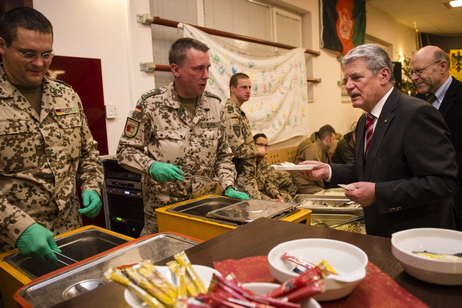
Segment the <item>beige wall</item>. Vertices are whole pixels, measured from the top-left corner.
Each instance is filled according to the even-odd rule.
[[[136,23],[136,14],[150,13],[149,0],[34,0],[34,7],[46,15],[55,27],[55,42],[54,47],[58,55],[98,58],[102,60],[104,94],[106,104],[117,105],[117,118],[107,120],[109,153],[114,154],[127,116],[141,94],[156,86],[153,75],[139,71],[139,62],[152,62],[151,27]],[[304,47],[321,51],[321,55],[317,57],[307,56],[309,77],[321,78],[323,82],[309,86],[311,100],[308,111],[309,123],[306,134],[310,134],[326,123],[333,125],[342,134],[347,132],[352,122],[356,121],[362,111],[352,108],[350,102],[342,102],[341,91],[337,83],[341,78],[340,66],[335,53],[320,48],[320,24],[318,0],[271,0],[270,2],[279,4],[304,14],[303,25],[305,32],[303,39]],[[389,51],[393,61],[398,61],[397,51],[403,52],[409,56],[415,51],[414,34],[413,30],[391,20],[385,15],[367,5],[367,34],[391,44]],[[298,144],[301,138],[273,146],[273,149]]]

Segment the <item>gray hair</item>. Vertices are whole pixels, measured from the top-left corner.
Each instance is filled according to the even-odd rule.
[[[343,57],[342,62],[342,66],[344,67],[351,62],[359,58],[364,58],[366,61],[366,67],[375,74],[382,68],[388,68],[390,71],[390,82],[394,83],[395,81],[393,73],[394,71],[394,65],[391,60],[387,52],[379,46],[375,44],[364,44],[356,47],[351,50]]]

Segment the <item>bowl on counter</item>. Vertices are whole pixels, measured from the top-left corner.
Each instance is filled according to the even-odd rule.
[[[395,257],[401,264],[406,272],[417,279],[436,284],[445,285],[462,285],[462,258],[452,258],[455,260],[446,260],[434,259],[424,255],[418,255],[412,252],[423,251],[446,255],[450,255],[458,253],[462,253],[462,232],[453,230],[434,228],[416,228],[397,232],[392,234],[391,243],[392,241],[392,252]]]
[[[324,283],[326,288],[325,292],[315,295],[314,299],[321,301],[335,300],[349,295],[355,288],[359,282],[365,278],[368,258],[364,251],[353,245],[341,241],[318,238],[312,238],[308,239],[302,239],[285,242],[274,247],[268,254],[269,269],[273,277],[281,283],[299,275],[291,270],[295,267],[293,263],[280,257],[285,253],[312,263],[317,264],[324,259],[339,275],[330,275],[324,278]]]
[[[279,284],[274,283],[256,282],[254,283],[246,283],[242,284],[242,287],[255,293],[259,295],[264,296],[271,291],[276,288],[279,287]],[[315,299],[311,298],[309,299],[304,301],[300,303],[301,307],[304,308],[321,308],[321,306]]]

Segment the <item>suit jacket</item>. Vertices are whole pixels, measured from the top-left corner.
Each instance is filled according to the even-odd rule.
[[[384,105],[376,125],[367,157],[364,156],[365,115],[361,116],[357,124],[356,163],[346,165],[332,165],[332,175],[331,184],[348,183],[359,181],[375,182],[376,203],[364,208],[367,234],[390,237],[392,233],[402,230],[420,227],[430,227],[456,229],[456,224],[452,197],[458,187],[455,151],[449,139],[448,129],[440,113],[428,103],[402,93],[394,88]]]
[[[460,170],[462,170],[462,82],[454,78],[453,79],[446,93],[439,109],[449,129],[451,134],[450,139],[454,146],[456,151],[457,158],[457,162]],[[424,94],[419,93],[415,96],[424,99],[426,99]],[[462,180],[462,172],[459,172],[459,179]]]

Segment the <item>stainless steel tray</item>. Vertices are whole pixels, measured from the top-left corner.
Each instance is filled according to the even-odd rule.
[[[331,225],[344,222],[354,218],[360,217],[358,215],[346,214],[338,214],[330,213],[332,214],[311,213],[311,225],[315,226],[326,227],[332,228],[329,226]],[[355,221],[350,223],[333,228],[333,229],[352,232],[357,233],[362,233],[361,223],[359,221]]]
[[[207,217],[211,217],[221,219],[246,223],[251,222],[259,218],[272,218],[288,212],[293,212],[297,207],[292,203],[255,199],[250,199],[248,200],[242,201],[207,213]]]
[[[360,205],[353,203],[347,204],[351,202],[347,197],[343,196],[320,195],[314,194],[299,194],[294,197],[294,203],[296,203],[299,208],[304,208],[312,210],[313,213],[337,213],[359,215],[364,215],[362,207]]]
[[[39,278],[21,289],[19,295],[33,307],[40,308],[51,307],[68,299],[79,295],[86,291],[109,282],[104,276],[104,272],[110,268],[117,266],[135,263],[144,260],[150,260],[155,263],[198,244],[198,242],[176,234],[166,233],[161,233],[148,237],[144,237],[130,242],[118,249],[91,259],[89,261],[75,264],[69,269],[62,269],[54,275],[52,275],[44,279]]]
[[[93,256],[125,243],[128,242],[128,239],[106,232],[94,228],[90,228],[64,237],[56,237],[56,242],[62,253],[57,255],[58,259],[58,263],[54,263],[43,261],[17,253],[4,258],[5,261],[14,267],[23,272],[33,279],[65,267],[69,265]]]

